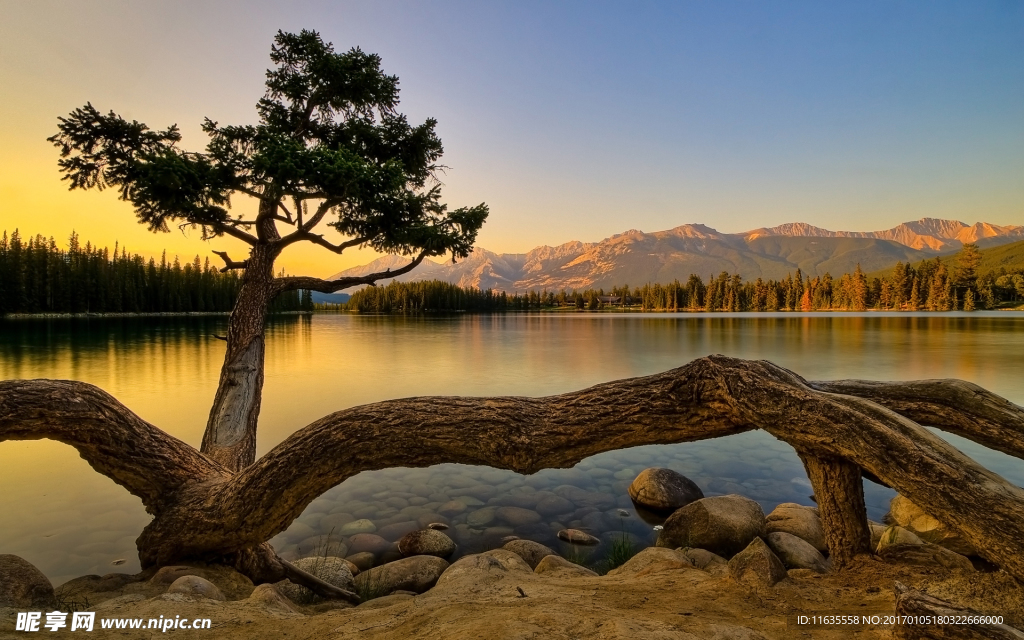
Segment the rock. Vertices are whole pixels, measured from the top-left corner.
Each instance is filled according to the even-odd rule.
[[[417,521],[406,521],[387,525],[382,527],[377,530],[376,534],[388,541],[396,542],[409,533],[417,530],[421,528]]]
[[[616,507],[616,501],[614,497],[608,494],[597,492],[590,492],[573,485],[561,485],[553,489],[553,493],[572,502],[578,507],[592,507],[600,510],[604,510]]]
[[[557,555],[555,551],[544,545],[533,541],[517,539],[506,543],[502,548],[516,554],[522,558],[533,571],[544,557],[551,555]]]
[[[554,577],[596,577],[596,573],[579,565],[573,563],[557,555],[550,555],[543,558],[534,569],[535,574],[550,574]]]
[[[482,508],[471,513],[467,516],[466,523],[472,527],[483,527],[491,523],[495,518],[497,509],[493,507]]]
[[[784,503],[777,506],[766,518],[765,532],[769,534],[779,532],[791,534],[807,542],[819,552],[824,553],[828,551],[819,515],[816,508],[803,506],[793,503]]]
[[[354,581],[353,574],[350,568],[351,563],[341,558],[327,556],[329,557],[314,557],[301,559],[293,563],[296,567],[313,575],[328,583],[348,591],[354,591]],[[305,588],[286,579],[275,584],[279,592],[293,602],[301,604],[307,604],[315,600],[314,594]]]
[[[421,528],[435,528],[429,525],[437,524],[447,528],[451,523],[449,519],[437,513],[431,512],[432,513],[423,514],[416,519]]]
[[[970,560],[964,556],[938,545],[923,542],[919,544],[912,544],[890,543],[879,550],[878,555],[883,561],[929,567],[941,567],[950,570],[974,571],[974,567]]]
[[[648,547],[639,552],[619,567],[609,571],[608,575],[636,574],[644,571],[649,573],[654,570],[667,569],[693,569],[693,562],[681,551],[658,547]]]
[[[890,504],[890,515],[893,521],[905,529],[915,534],[923,541],[939,545],[963,555],[977,555],[977,551],[957,533],[935,518],[929,515],[907,498],[901,495],[895,495]]]
[[[389,593],[399,590],[411,591],[417,593],[422,593],[431,588],[445,570],[449,567],[449,563],[443,559],[433,556],[422,555],[409,557],[364,571],[355,578],[356,588],[377,590]]]
[[[159,569],[147,583],[159,587],[171,584],[179,578],[188,575],[197,576],[206,580],[218,587],[228,600],[238,600],[248,598],[254,587],[250,579],[233,569],[223,565],[206,565],[199,563],[193,565],[178,565],[166,566]]]
[[[629,496],[636,503],[652,511],[673,511],[704,497],[702,490],[693,482],[681,474],[669,469],[655,467],[643,470],[632,482],[628,489]]]
[[[503,549],[497,549],[478,554],[468,555],[461,558],[446,569],[437,582],[439,586],[458,580],[467,574],[472,574],[472,582],[477,585],[499,579],[509,572],[532,573],[532,569],[524,560],[514,553]]]
[[[532,510],[514,506],[505,506],[497,509],[495,513],[497,519],[514,527],[539,523],[542,519],[540,514]]]
[[[426,528],[438,531],[442,531],[447,530],[450,528],[448,524],[437,522],[427,523]]]
[[[298,613],[294,605],[281,594],[273,584],[261,584],[255,588],[247,600],[258,605],[265,610],[277,613]]]
[[[762,539],[757,537],[743,550],[732,557],[728,564],[729,573],[736,581],[756,586],[772,586],[787,577],[786,569],[780,559],[776,556]]]
[[[431,529],[425,529],[409,532],[398,543],[398,551],[403,556],[427,555],[447,558],[455,552],[456,546],[453,540],[442,532]]]
[[[368,552],[356,553],[345,558],[349,562],[361,572],[371,569],[375,563],[375,554]]]
[[[537,503],[535,508],[536,512],[545,517],[549,517],[561,514],[572,512],[576,507],[572,502],[562,497],[554,495],[550,495],[543,498]]]
[[[138,577],[130,574],[112,573],[103,576],[95,575],[87,575],[72,579],[60,586],[59,590],[66,594],[75,594],[85,592],[99,593],[119,590],[127,584],[139,581]]]
[[[684,547],[705,549],[725,557],[730,557],[744,549],[756,538],[764,535],[765,523],[763,511],[757,502],[738,495],[727,495],[701,499],[677,510],[666,520],[658,538],[657,546],[672,548]]]
[[[879,542],[876,548],[876,553],[880,554],[885,547],[893,545],[921,545],[925,543],[915,534],[899,526],[890,526],[881,534]]]
[[[56,605],[54,590],[52,585],[43,573],[33,565],[19,556],[8,554],[0,554],[0,607],[9,607],[20,608],[35,607],[48,608]]]
[[[392,543],[379,536],[369,533],[361,533],[352,536],[349,540],[349,552],[352,554],[358,554],[364,552],[369,552],[375,555],[379,555],[392,548]]]
[[[350,536],[358,534],[373,533],[377,531],[376,525],[370,520],[365,518],[346,523],[338,529],[338,535],[345,536]]]
[[[689,548],[681,550],[696,568],[703,570],[716,575],[727,572],[728,561],[720,556],[704,549]]]
[[[888,527],[884,525],[869,520],[869,527],[871,534],[871,544],[870,542],[871,549],[877,549],[882,536]]]
[[[784,532],[774,532],[767,535],[766,542],[771,549],[783,563],[787,569],[809,569],[819,573],[827,573],[828,565],[824,556],[811,544],[792,534]]]
[[[599,544],[600,540],[592,535],[576,529],[562,529],[557,532],[557,537],[562,540],[571,544],[589,546],[593,546]]]
[[[225,601],[226,598],[219,588],[209,581],[203,578],[193,575],[185,575],[175,580],[168,589],[166,593],[175,593],[196,598],[204,598],[219,601]]]

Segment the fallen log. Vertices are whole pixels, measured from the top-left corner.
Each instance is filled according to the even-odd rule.
[[[830,388],[827,383],[809,383],[793,372],[767,362],[710,356],[661,374],[610,382],[576,392],[541,398],[509,397],[422,397],[388,401],[341,410],[302,428],[248,467],[234,473],[141,419],[100,389],[81,382],[42,380],[0,382],[0,440],[54,439],[74,446],[92,466],[140,497],[154,518],[137,541],[143,567],[191,559],[208,560],[229,559],[256,581],[281,580],[283,568],[263,543],[287,527],[315,497],[361,471],[399,466],[420,467],[447,462],[487,465],[529,474],[545,468],[566,467],[597,453],[639,445],[687,442],[763,429],[794,446],[808,464],[812,482],[820,466],[816,489],[820,503],[830,492],[844,492],[853,501],[838,496],[823,523],[831,553],[842,561],[865,551],[863,502],[858,503],[855,467],[872,474],[948,525],[985,557],[1024,581],[1024,491],[983,467],[911,419],[885,406],[886,398],[904,398],[903,382],[873,387],[874,400],[835,391],[856,389],[848,382]],[[1001,433],[992,406],[1008,421],[1008,438],[1012,438],[1023,410],[990,394],[958,397],[959,429],[966,433],[973,418],[985,426],[973,435],[993,439]]]

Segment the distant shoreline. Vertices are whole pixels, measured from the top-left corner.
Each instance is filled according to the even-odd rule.
[[[157,317],[194,317],[217,316],[229,316],[231,312],[225,311],[221,312],[155,312],[137,313],[119,312],[97,313],[84,312],[80,313],[11,313],[0,316],[4,319],[57,319],[80,318],[134,318]],[[269,315],[313,315],[313,311],[283,311],[269,313]]]

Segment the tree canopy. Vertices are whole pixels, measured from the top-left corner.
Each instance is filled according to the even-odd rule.
[[[450,253],[454,259],[467,256],[489,211],[485,204],[450,211],[441,201],[441,184],[437,178],[443,149],[433,118],[414,126],[398,111],[399,80],[382,72],[380,57],[355,48],[340,54],[316,32],[304,30],[297,34],[278,31],[270,56],[276,67],[267,71],[266,92],[257,104],[258,124],[225,126],[206,118],[202,128],[210,138],[203,153],[180,149],[181,134],[176,124],[157,131],[138,121],[128,121],[112,111],[105,114],[89,103],[60,119],[59,132],[48,140],[61,150],[59,165],[71,189],[118,188],[120,198],[131,203],[140,222],[154,231],[167,231],[170,225],[200,227],[204,239],[228,235],[252,245],[273,244],[275,254],[297,241],[310,241],[338,254],[350,246],[364,245],[381,252],[422,257]],[[232,210],[232,199],[241,194],[259,201],[257,215],[241,216]],[[335,245],[313,230],[323,221],[349,239]],[[244,268],[245,262],[234,262],[222,253],[227,268]],[[277,222],[289,232],[281,235]]]

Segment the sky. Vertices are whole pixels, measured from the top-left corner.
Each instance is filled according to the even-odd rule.
[[[452,208],[486,202],[492,212],[476,243],[495,252],[518,252],[574,240],[595,241],[629,229],[656,231],[698,222],[728,233],[797,221],[837,230],[878,230],[925,216],[1024,225],[1024,2],[1013,1],[827,2],[388,2],[204,2],[0,0],[0,228],[55,237],[61,245],[74,229],[83,240],[152,255],[164,249],[185,259],[223,249],[244,253],[234,240],[201,241],[198,232],[150,234],[113,191],[67,191],[57,169],[57,150],[44,140],[55,132],[58,117],[87,102],[157,128],[178,123],[187,149],[201,151],[207,142],[199,126],[205,116],[224,124],[254,123],[275,32],[314,29],[341,51],[356,46],[382,56],[384,70],[401,78],[401,109],[414,123],[435,116],[445,149],[444,199]],[[325,276],[374,258],[368,250],[336,255],[311,247],[287,251],[277,263],[289,272]]]

